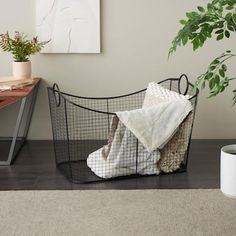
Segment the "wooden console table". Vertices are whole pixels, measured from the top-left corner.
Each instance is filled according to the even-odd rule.
[[[0,143],[4,143],[2,144],[5,145],[10,142],[9,151],[6,160],[2,161],[2,153],[5,153],[0,151],[1,160],[0,165],[10,165],[23,145],[27,137],[28,132],[34,108],[35,102],[40,81],[40,78],[35,78],[33,84],[24,87],[20,89],[12,90],[0,91],[0,109],[4,109],[3,108],[17,102],[20,102],[20,107],[18,113],[14,130],[13,136],[9,138],[1,137],[0,139]],[[20,130],[21,132],[23,134],[20,134]]]

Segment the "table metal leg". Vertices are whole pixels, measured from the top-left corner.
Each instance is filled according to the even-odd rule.
[[[38,89],[38,85],[37,85],[28,96],[21,99],[21,102],[19,110],[13,135],[7,160],[5,161],[0,161],[0,165],[11,165],[11,164],[17,153],[20,150],[24,143],[27,137],[28,131],[30,126],[30,122],[32,117],[33,112],[36,98]],[[20,145],[16,151],[16,143],[19,139],[21,141]],[[23,117],[25,114],[26,119],[22,128],[22,123]],[[19,137],[19,132],[23,127],[23,135]]]
[[[39,84],[37,84],[32,92],[33,93],[30,101],[27,113],[28,115],[27,114],[27,119],[25,125],[23,136],[25,138],[27,138],[28,133],[30,125],[30,124],[32,117],[35,105],[37,93],[38,92]]]

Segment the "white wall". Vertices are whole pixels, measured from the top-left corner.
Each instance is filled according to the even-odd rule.
[[[235,38],[221,42],[208,42],[206,46],[195,53],[192,52],[191,47],[180,48],[174,56],[167,62],[167,54],[171,41],[180,27],[178,20],[183,18],[185,12],[193,9],[198,5],[206,5],[207,0],[191,1],[185,0],[181,1],[177,0],[168,1],[146,0],[101,0],[101,17],[102,53],[98,55],[78,54],[74,55],[66,54],[45,54],[32,57],[34,74],[43,78],[36,105],[36,109],[33,118],[29,134],[29,139],[51,139],[51,132],[46,87],[54,82],[59,83],[61,90],[87,96],[104,96],[117,95],[137,90],[145,87],[149,81],[158,81],[170,77],[177,77],[182,73],[186,73],[192,81],[204,70],[213,57],[230,48],[235,49]],[[201,93],[198,105],[196,121],[194,127],[193,138],[236,138],[236,107],[232,107],[231,101],[233,85],[224,94],[215,99],[206,99],[206,92]],[[31,36],[35,34],[35,2],[31,0],[10,0],[1,2],[0,15],[0,32],[19,30],[27,33]],[[8,132],[13,122],[14,109],[8,108],[0,113],[1,126],[5,126],[1,133]],[[0,53],[0,76],[11,75],[11,55]]]

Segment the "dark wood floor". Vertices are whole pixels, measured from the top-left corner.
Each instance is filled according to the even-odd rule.
[[[27,141],[25,145],[20,152],[17,158],[12,166],[8,167],[0,166],[0,190],[59,190],[82,189],[165,189],[186,189],[209,188],[219,188],[219,176],[220,154],[220,148],[227,144],[235,143],[236,140],[192,140],[190,151],[188,171],[185,173],[180,173],[165,175],[117,180],[88,184],[72,184],[55,168],[53,146],[51,141]]]

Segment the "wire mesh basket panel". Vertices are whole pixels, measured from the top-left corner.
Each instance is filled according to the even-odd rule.
[[[121,96],[100,98],[86,97],[77,96],[61,92],[57,85],[48,88],[48,92],[53,133],[55,157],[57,166],[67,178],[76,183],[84,183],[105,180],[113,177],[108,174],[106,178],[94,174],[87,164],[87,159],[91,153],[94,153],[109,143],[109,137],[111,136],[112,128],[111,124],[117,111],[122,111],[138,109],[142,108],[143,102],[145,97],[146,89],[133,93]],[[183,171],[187,169],[188,152],[197,100],[198,90],[193,90],[193,85],[189,83],[186,76],[182,75],[179,79],[169,79],[159,82],[163,87],[184,95],[188,94],[191,98],[189,99],[193,106],[193,111],[184,121],[180,126],[179,130],[172,139],[161,151],[161,155],[166,158],[161,159],[164,172],[173,172],[167,169],[169,165],[173,166],[175,161],[175,157],[178,156],[184,157],[181,161],[181,166],[176,167],[176,171]],[[99,170],[102,176],[104,167],[109,174],[115,167],[119,170],[119,176],[127,176],[141,174],[143,166],[151,166],[152,162],[154,158],[146,158],[145,151],[140,143],[132,133],[119,126],[123,132],[122,137],[126,137],[125,141],[123,140],[125,147],[125,153],[121,154],[126,158],[121,162],[116,164],[116,166],[101,166]],[[95,167],[99,168],[100,162],[95,163]],[[126,166],[131,166],[130,163],[135,163],[130,169]],[[149,169],[150,174],[155,170]],[[113,147],[113,154],[117,153]]]

